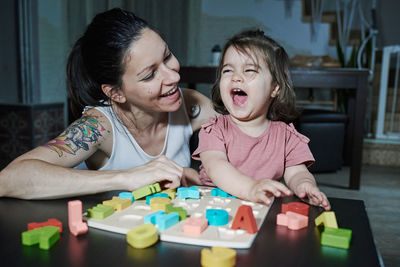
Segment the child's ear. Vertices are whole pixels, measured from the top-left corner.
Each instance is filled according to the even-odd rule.
[[[101,87],[103,92],[107,97],[115,102],[120,103],[125,103],[126,101],[126,99],[122,90],[120,90],[110,85],[106,84],[102,84]]]
[[[274,98],[278,96],[280,92],[280,88],[278,84],[277,84],[271,93],[271,98]]]

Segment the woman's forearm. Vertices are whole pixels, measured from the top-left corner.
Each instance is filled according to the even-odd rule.
[[[44,161],[35,159],[26,159],[13,162],[0,172],[0,197],[5,196],[26,199],[44,199],[59,198],[80,195],[91,194],[119,189],[119,172],[115,171],[102,171],[78,170],[54,165]]]

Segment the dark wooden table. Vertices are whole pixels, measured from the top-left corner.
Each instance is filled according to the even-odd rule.
[[[155,245],[146,249],[134,249],[127,243],[125,235],[90,228],[87,234],[76,237],[70,234],[68,228],[67,207],[68,199],[44,201],[28,201],[5,198],[0,198],[0,266],[7,266],[149,266],[200,266],[201,250],[205,247],[178,244],[160,241]],[[376,266],[380,266],[380,257],[375,245],[368,218],[363,201],[346,199],[330,198],[333,210],[335,211],[339,227],[352,229],[353,233],[350,250],[321,246],[319,232],[314,225],[314,219],[322,212],[321,208],[311,206],[309,215],[310,221],[308,228],[296,231],[290,230],[285,227],[276,225],[276,216],[280,211],[282,202],[298,201],[293,197],[276,200],[271,208],[267,217],[259,231],[251,249],[237,249],[237,266]],[[26,230],[27,223],[45,221],[50,218],[58,218],[63,224],[63,232],[59,241],[49,250],[40,250],[38,246],[27,247],[21,244],[21,233]],[[92,207],[115,194],[108,193],[81,197],[84,210]]]
[[[291,73],[295,88],[309,88],[320,89],[329,88],[339,90],[347,89],[348,103],[347,113],[348,117],[348,124],[346,128],[345,153],[345,158],[350,168],[349,189],[359,189],[360,185],[360,181],[362,160],[362,150],[364,134],[364,127],[366,107],[366,102],[368,87],[368,70],[348,69],[343,68],[337,69],[329,68],[321,69],[299,68],[292,68]],[[216,67],[181,67],[180,73],[182,83],[187,83],[189,88],[196,88],[196,84],[201,83],[214,83],[216,76]]]

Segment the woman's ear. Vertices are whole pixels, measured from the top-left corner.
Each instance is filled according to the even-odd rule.
[[[101,87],[104,94],[110,99],[115,102],[120,103],[125,103],[126,99],[122,91],[110,85],[106,84],[102,84]]]
[[[275,87],[271,93],[271,98],[274,98],[278,96],[280,92],[280,88],[278,84],[276,84]]]

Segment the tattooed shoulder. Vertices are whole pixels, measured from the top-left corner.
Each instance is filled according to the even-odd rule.
[[[98,141],[100,136],[102,136],[102,132],[107,131],[100,122],[98,116],[90,115],[85,115],[71,124],[61,135],[42,146],[45,147],[56,152],[60,158],[65,153],[75,155],[78,150],[82,149],[88,152],[89,148],[89,144],[96,144]]]
[[[189,117],[192,119],[193,119],[197,118],[200,114],[201,112],[201,108],[200,105],[196,104],[195,104],[190,107]]]

